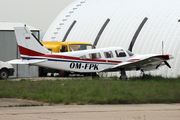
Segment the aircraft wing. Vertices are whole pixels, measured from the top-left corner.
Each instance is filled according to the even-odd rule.
[[[112,71],[127,70],[125,71],[132,70],[144,70],[144,71],[157,69],[159,66],[164,65],[166,65],[161,63],[165,61],[173,58],[170,58],[173,56],[169,55],[139,55],[137,56],[136,56],[126,60],[127,61],[123,61],[123,62],[116,65],[112,67],[102,70],[102,72],[107,71]]]
[[[15,59],[13,60],[7,61],[8,63],[13,64],[24,64],[29,65],[33,64],[47,61],[47,59],[37,60],[27,60],[19,59]]]

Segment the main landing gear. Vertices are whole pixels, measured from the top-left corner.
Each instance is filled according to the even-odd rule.
[[[125,70],[120,70],[120,75],[119,79],[122,80],[128,80]],[[141,69],[141,76],[143,79],[146,75],[143,69]]]
[[[121,80],[127,80],[127,76],[125,70],[121,70],[120,73],[121,74],[119,78]]]

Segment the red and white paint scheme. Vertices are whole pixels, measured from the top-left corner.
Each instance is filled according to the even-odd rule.
[[[121,77],[119,78],[126,79],[127,77],[125,71],[134,70],[136,70],[147,71],[156,69],[161,66],[164,65],[170,66],[167,62],[167,60],[173,59],[173,56],[169,55],[148,54],[144,55],[136,55],[131,52],[120,47],[113,47],[96,49],[88,50],[74,51],[70,52],[58,53],[54,53],[46,49],[32,34],[29,29],[25,26],[26,27],[18,27],[14,28],[17,41],[20,53],[22,59],[18,59],[9,61],[8,62],[12,64],[25,64],[38,66],[68,71],[72,72],[89,73],[120,71]]]

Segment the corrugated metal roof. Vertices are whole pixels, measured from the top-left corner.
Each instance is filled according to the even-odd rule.
[[[99,48],[113,46],[117,47],[118,46],[128,49],[130,43],[139,27],[144,19],[146,18],[148,19],[143,26],[137,37],[133,50],[134,54],[149,54],[153,53],[162,54],[162,41],[164,41],[164,53],[172,54],[175,58],[169,62],[172,67],[172,70],[166,67],[162,67],[158,70],[151,73],[158,75],[162,75],[166,77],[175,77],[180,76],[180,38],[180,20],[180,0],[76,0],[61,13],[58,16],[51,25],[45,35],[43,40],[62,41],[68,30],[74,21],[76,21],[76,23],[71,30],[68,35],[66,41],[73,41],[88,42],[93,43],[97,37],[103,25],[107,19],[110,19],[109,23],[108,23],[100,37],[97,46]],[[138,73],[130,72],[132,76],[140,74]],[[116,75],[112,73],[111,75]]]
[[[0,21],[0,30],[14,30],[14,27],[23,27],[25,24],[26,23],[18,22],[4,21]],[[31,30],[40,30],[27,24],[25,25]]]

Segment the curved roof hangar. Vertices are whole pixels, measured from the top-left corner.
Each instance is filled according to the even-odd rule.
[[[179,47],[180,41],[180,6],[179,8],[180,0],[174,0],[171,1],[167,0],[152,0],[150,1],[138,0],[80,0],[75,0],[72,4],[67,7],[64,11],[60,13],[50,26],[43,39],[45,41],[75,41],[95,43],[98,42],[96,47],[100,48],[113,46],[117,47],[120,46],[124,48],[128,49],[129,46],[132,40],[136,40],[133,49],[133,53],[138,54],[149,54],[153,53],[162,54],[162,40],[164,43],[164,53],[172,54],[175,58],[169,62],[173,69],[168,69],[166,66],[161,68],[157,71],[152,72],[152,74],[157,75],[162,75],[168,77],[176,77],[180,75],[180,51]],[[131,72],[127,74],[135,75],[140,73],[135,72]],[[118,73],[109,73],[109,75],[115,75]]]

